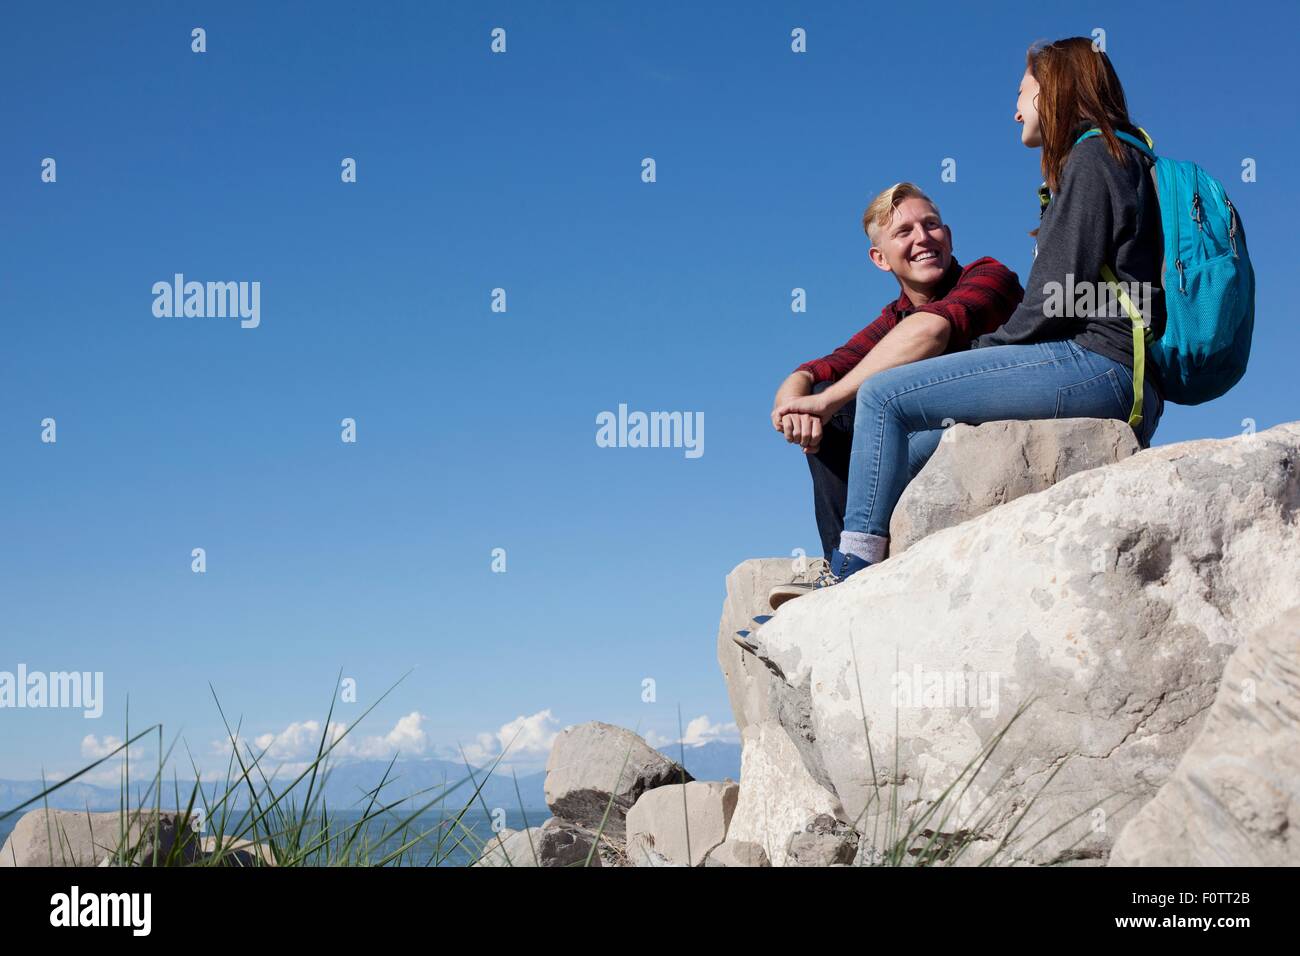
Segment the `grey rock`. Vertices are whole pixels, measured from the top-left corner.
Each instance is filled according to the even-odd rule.
[[[182,813],[164,811],[155,819],[152,812],[84,812],[41,808],[28,812],[21,817],[0,850],[0,867],[98,866],[116,855],[126,859],[133,865],[151,865],[155,855],[166,855],[179,843],[180,859],[191,863],[201,855],[199,834],[182,825]]]
[[[520,867],[533,868],[541,866],[540,854],[542,843],[542,825],[522,830],[505,829],[488,840],[480,857],[475,865],[481,867]]]
[[[710,851],[703,862],[705,867],[770,867],[771,863],[766,853],[761,846],[747,841],[735,840],[727,840]]]
[[[933,456],[907,487],[894,512],[890,523],[890,553],[895,556],[931,533],[970,520],[1004,503],[1045,489],[1078,472],[1114,463],[1136,454],[1141,449],[1131,427],[1120,421],[1081,418],[1025,421],[998,421],[977,426],[955,424],[946,431]]]
[[[786,866],[790,835],[801,829],[809,818],[823,814],[846,821],[845,811],[828,778],[814,774],[809,768],[803,750],[795,743],[795,736],[781,723],[774,719],[747,727],[743,735],[742,765],[739,797],[728,830],[728,839],[752,843],[763,848],[773,866]],[[792,603],[811,599],[805,596]]]
[[[652,851],[674,864],[693,866],[701,865],[709,851],[724,841],[740,788],[733,782],[695,782],[682,785],[668,785],[648,791],[639,798],[627,815],[627,856],[632,865],[639,867]]]
[[[626,813],[644,792],[671,783],[689,782],[693,778],[679,765],[653,749],[632,731],[602,722],[589,722],[567,728],[559,734],[548,757],[544,789],[547,803],[555,817],[591,830],[599,829],[612,795],[614,800],[602,832],[613,840],[620,841],[624,838]]]
[[[654,849],[640,846],[632,860],[631,865],[642,867],[686,867],[687,863],[675,861]]]
[[[1274,623],[1254,633],[1229,659],[1219,690],[1200,733],[1166,784],[1122,831],[1110,856],[1110,865],[1161,866],[1300,866],[1300,703],[1300,608],[1293,608]]]
[[[787,603],[762,629],[763,646],[776,670],[757,682],[752,671],[726,670],[738,721],[746,717],[740,797],[727,836],[763,846],[776,866],[786,864],[786,846],[810,814],[827,813],[864,833],[875,833],[892,803],[904,821],[928,810],[983,750],[1000,742],[961,800],[949,795],[944,831],[968,833],[969,859],[977,860],[1016,827],[997,863],[1094,865],[1108,857],[1115,838],[1170,777],[1202,729],[1230,655],[1252,634],[1300,603],[1300,422],[1249,435],[1155,447],[1111,465],[1086,470],[955,526],[934,532],[905,551],[836,585]],[[808,710],[772,708],[771,701],[802,697]],[[1021,810],[1036,797],[1031,816],[1021,821]]]
[[[540,826],[517,831],[506,829],[490,838],[474,865],[480,867],[514,867],[531,868],[605,866],[610,856],[607,846],[597,845],[596,834],[582,827],[554,818],[549,818]],[[596,853],[591,852],[593,846],[597,846]]]
[[[601,852],[592,852],[592,848],[597,845],[597,838],[594,832],[563,820],[552,818],[546,821],[539,830],[538,858],[542,867],[599,867],[604,865],[604,858]]]
[[[857,854],[859,835],[852,827],[828,814],[820,814],[814,818],[800,831],[792,835],[787,847],[785,866],[819,866],[848,865],[853,863]]]

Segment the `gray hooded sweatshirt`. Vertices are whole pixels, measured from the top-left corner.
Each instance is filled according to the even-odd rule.
[[[1099,270],[1108,263],[1131,296],[1135,289],[1129,283],[1148,283],[1149,301],[1134,300],[1139,306],[1148,308],[1154,335],[1163,334],[1165,309],[1161,280],[1163,239],[1156,188],[1150,175],[1151,163],[1138,149],[1120,140],[1130,161],[1122,165],[1113,158],[1099,135],[1074,146],[1062,170],[1059,189],[1042,213],[1035,256],[1021,303],[1002,326],[973,340],[971,348],[1070,339],[1082,347],[1118,361],[1132,372],[1133,343],[1131,318],[1114,301],[1089,304],[1077,298],[1080,283],[1104,283]],[[1147,373],[1157,387],[1161,384],[1151,362],[1146,362]],[[1073,133],[1072,140],[1093,126],[1085,122]],[[1077,291],[1073,299],[1067,293],[1072,287]]]

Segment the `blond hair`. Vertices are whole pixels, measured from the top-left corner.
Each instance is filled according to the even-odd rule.
[[[937,205],[912,182],[900,182],[882,191],[871,201],[863,215],[863,229],[874,245],[877,241],[878,231],[888,225],[898,205],[905,200],[911,198],[919,198],[928,203],[941,218]]]

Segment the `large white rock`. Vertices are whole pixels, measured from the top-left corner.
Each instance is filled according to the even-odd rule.
[[[846,820],[840,801],[824,777],[819,781],[810,771],[789,732],[775,720],[747,727],[742,734],[743,741],[740,792],[727,834],[728,840],[752,843],[762,848],[773,867],[786,865],[792,838],[818,816],[828,815],[841,820]]]
[[[1134,431],[1126,422],[1104,419],[1078,418],[1022,421],[995,421],[976,426],[958,423],[946,430],[934,454],[904,491],[890,520],[890,553],[896,555],[933,532],[959,524],[1017,498],[1046,489],[1075,473],[1121,461],[1141,450]]]
[[[682,785],[668,785],[644,792],[627,814],[627,858],[633,866],[639,866],[654,851],[675,865],[700,866],[711,849],[724,842],[735,807],[739,788],[735,782],[695,781]]]
[[[793,581],[812,581],[817,569],[815,561],[806,557],[796,558],[751,559],[740,564],[726,577],[726,591],[717,640],[717,657],[725,679],[732,708],[739,732],[748,726],[772,719],[792,707],[806,706],[806,695],[792,694],[788,684],[774,677],[772,670],[758,658],[739,647],[733,638],[737,631],[757,629],[754,618],[773,614],[767,595],[773,587]]]
[[[1109,859],[1112,865],[1189,866],[1300,866],[1300,703],[1300,608],[1296,608],[1268,627],[1252,635],[1230,658],[1215,702],[1200,733],[1170,779],[1122,831]]]
[[[1033,796],[1038,800],[1002,858],[1006,861],[1104,860],[1117,833],[1168,778],[1200,730],[1229,656],[1246,637],[1300,602],[1300,473],[1300,422],[1247,436],[1158,447],[1106,467],[1091,469],[921,540],[904,552],[833,587],[787,603],[759,634],[784,690],[729,672],[738,723],[747,720],[740,795],[729,838],[759,843],[780,866],[788,836],[803,828],[812,802],[870,832],[893,795],[903,816],[924,810],[1007,724],[1019,705],[1037,695],[1029,711],[1012,724],[963,801],[956,801],[942,832],[969,830],[984,846],[997,843]],[[784,711],[766,705],[774,696],[807,701],[806,724],[795,706]]]

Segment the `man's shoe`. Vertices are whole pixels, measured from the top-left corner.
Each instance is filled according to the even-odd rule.
[[[810,582],[796,581],[774,587],[769,593],[769,604],[775,610],[788,601],[814,591],[841,583],[844,579],[871,564],[856,555],[846,555],[834,548],[830,567],[823,567],[816,577]]]
[[[776,586],[769,590],[769,605],[774,611],[787,601],[804,594],[818,586],[816,582],[830,572],[830,562],[824,558],[817,558],[810,561],[808,569],[802,577]]]

